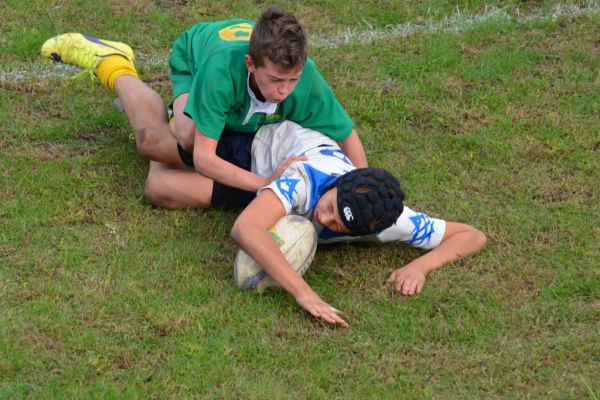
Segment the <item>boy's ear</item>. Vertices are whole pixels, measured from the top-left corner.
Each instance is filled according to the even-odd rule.
[[[245,56],[245,60],[246,66],[248,70],[250,73],[254,73],[256,69],[254,65],[253,61],[250,55],[248,54],[246,55]]]

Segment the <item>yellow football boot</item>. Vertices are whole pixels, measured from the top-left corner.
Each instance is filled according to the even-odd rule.
[[[41,53],[43,57],[52,59],[56,62],[61,62],[85,69],[95,70],[100,60],[109,55],[120,55],[126,58],[133,63],[134,59],[134,55],[133,51],[128,45],[123,43],[105,40],[101,40],[90,36],[78,33],[65,33],[46,40],[41,49]]]

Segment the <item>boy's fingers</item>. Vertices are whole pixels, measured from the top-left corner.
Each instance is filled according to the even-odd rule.
[[[288,164],[288,165],[295,161],[304,161],[308,159],[306,156],[292,156],[290,157],[284,161],[284,164]]]
[[[344,327],[349,327],[349,325],[341,316],[341,311],[336,309],[332,307],[335,319],[336,319],[336,323]]]
[[[392,286],[393,286],[394,290],[404,296],[409,296],[420,293],[424,286],[424,281],[418,278],[410,276],[404,277],[400,276],[396,276],[395,271],[394,271],[387,280],[386,282]]]
[[[395,271],[393,271],[389,276],[386,281],[386,283],[391,284],[395,279]]]
[[[419,282],[417,286],[416,293],[418,293],[416,294],[421,293],[421,292],[423,288],[424,284],[423,282]]]
[[[410,293],[408,294],[412,295],[416,293],[417,291],[418,285],[418,281],[415,280],[411,282],[410,291]]]
[[[349,327],[349,324],[343,319],[339,316],[341,312],[335,308],[328,305],[329,309],[324,311],[326,312],[321,313],[319,318],[323,320],[328,323],[335,325],[340,325],[344,327]]]
[[[331,306],[327,306],[324,310],[319,311],[319,308],[314,308],[307,311],[314,317],[322,320],[330,324],[335,325],[340,325],[344,327],[349,327],[349,324],[337,314],[341,314],[341,311]]]
[[[414,292],[414,281],[410,281],[407,286],[406,294],[409,295],[413,294]]]
[[[402,295],[406,295],[407,294],[408,286],[408,282],[405,281],[400,284],[400,288],[399,290]]]
[[[415,294],[417,286],[414,282],[413,282],[410,287],[409,294],[411,295]]]
[[[399,282],[399,281],[396,277],[396,275],[394,271],[388,278],[386,282],[387,283],[392,286],[397,290]]]
[[[333,323],[338,324],[344,327],[348,327],[349,325],[347,322],[336,314],[333,314],[332,317]]]
[[[398,281],[398,279],[395,283],[395,289],[396,291],[401,293],[402,291],[403,281]]]
[[[412,281],[406,281],[404,285],[403,286],[402,294],[408,296],[414,293],[414,281],[410,280]]]
[[[348,328],[350,326],[345,320],[341,319],[340,320],[339,325],[340,325],[345,328]]]

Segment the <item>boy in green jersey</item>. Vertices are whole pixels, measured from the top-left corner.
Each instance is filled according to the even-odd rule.
[[[130,47],[122,43],[102,40],[79,34],[63,34],[48,40],[42,47],[42,56],[93,70],[103,85],[116,93],[135,133],[138,152],[151,162],[144,195],[154,204],[170,208],[205,206],[211,204],[244,205],[250,202],[258,189],[265,186],[278,177],[291,162],[303,158],[294,156],[287,159],[268,178],[250,173],[250,151],[254,134],[261,125],[291,120],[304,127],[319,131],[335,140],[356,167],[367,167],[367,162],[361,142],[353,128],[353,123],[307,55],[307,39],[303,28],[293,16],[274,6],[266,10],[257,23],[240,19],[197,24],[179,36],[175,42],[169,61],[174,100],[171,105],[172,115],[170,121],[161,97],[140,80],[133,64],[134,54]]]

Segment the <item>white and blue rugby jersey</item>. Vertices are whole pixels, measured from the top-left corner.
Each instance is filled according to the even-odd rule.
[[[425,214],[416,212],[406,206],[395,224],[380,232],[364,236],[350,236],[333,232],[319,224],[313,217],[313,210],[318,200],[332,185],[339,177],[355,168],[334,140],[316,131],[304,128],[290,121],[261,127],[255,136],[252,147],[252,172],[261,176],[269,176],[282,161],[293,155],[307,156],[308,160],[294,162],[285,171],[280,178],[259,190],[269,189],[273,191],[285,207],[286,213],[304,216],[313,222],[319,237],[319,243],[329,243],[345,241],[375,241],[379,242],[400,241],[414,247],[429,249],[436,247],[442,240],[446,224],[444,220],[432,218]]]

